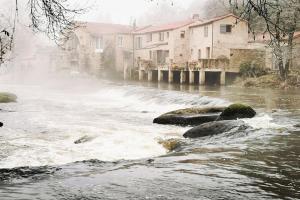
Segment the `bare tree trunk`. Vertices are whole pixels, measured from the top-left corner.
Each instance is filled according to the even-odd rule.
[[[285,79],[289,78],[288,77],[289,71],[293,63],[293,44],[294,32],[293,32],[288,35],[288,45],[287,54],[287,58],[284,69],[285,75]]]
[[[280,79],[284,81],[285,79],[284,58],[283,60],[284,56],[283,51],[281,48],[280,44],[278,43],[272,45],[275,45],[273,46],[274,52],[276,59],[277,62],[276,63],[278,67],[279,71]]]

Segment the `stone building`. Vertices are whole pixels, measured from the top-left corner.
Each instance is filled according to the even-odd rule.
[[[196,18],[183,21],[160,25],[158,26],[150,26],[141,30],[134,31],[135,45],[135,58],[139,61],[150,62],[150,65],[153,65],[161,67],[167,67],[170,65],[175,64],[181,66],[185,66],[189,56],[188,46],[189,44],[189,26],[197,20],[199,20]]]
[[[195,16],[191,19],[184,22],[175,23],[156,27],[150,27],[142,31],[133,33],[135,34],[136,51],[135,57],[139,66],[139,79],[144,79],[173,82],[181,83],[200,84],[226,84],[226,80],[233,76],[236,76],[239,71],[239,67],[234,68],[230,66],[230,62],[233,49],[245,49],[248,45],[248,25],[246,21],[241,20],[236,16],[232,14],[222,16],[213,18],[214,19],[201,20]]]
[[[243,48],[247,47],[248,43],[248,25],[246,21],[241,20],[236,16],[232,14],[226,15],[206,20],[193,24],[189,28],[190,38],[189,42],[190,50],[190,61],[196,61],[200,59],[210,59],[225,58],[230,59],[230,49],[236,49]]]
[[[122,75],[124,69],[133,64],[133,37],[131,33],[133,29],[131,26],[112,24],[88,22],[78,22],[79,27],[70,34],[69,40],[65,43],[64,50],[62,54],[62,69],[66,67],[72,70],[82,72],[86,72],[97,75],[102,71],[116,72],[116,74]]]

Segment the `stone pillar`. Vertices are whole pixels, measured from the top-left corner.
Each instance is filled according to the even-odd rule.
[[[169,70],[168,81],[170,83],[174,82],[173,81],[173,71]]]
[[[158,69],[158,82],[161,82],[163,79],[163,71]]]
[[[189,84],[194,84],[195,80],[194,75],[194,71],[190,70],[189,73]]]
[[[199,83],[200,85],[204,85],[205,83],[205,72],[202,68],[199,72]]]
[[[186,80],[186,76],[185,71],[182,70],[180,73],[180,84],[183,84]]]
[[[123,70],[123,76],[124,80],[128,80],[129,76],[128,78],[128,67],[125,63]]]
[[[221,72],[220,83],[221,85],[225,85],[226,83],[226,79],[225,81],[226,77],[226,72],[224,70]]]
[[[152,77],[153,79],[153,71],[149,70],[151,71],[148,71],[148,80],[149,82],[153,80]]]
[[[144,74],[143,70],[139,70],[139,81],[142,81],[143,79],[143,74]]]

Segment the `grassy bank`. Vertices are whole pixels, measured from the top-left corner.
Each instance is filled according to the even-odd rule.
[[[278,75],[276,74],[268,74],[266,75],[254,78],[243,78],[241,77],[236,80],[232,85],[241,87],[240,86],[248,88],[265,88],[284,89],[291,89],[300,88],[300,77],[298,74],[292,75],[290,75],[287,81],[281,81]]]

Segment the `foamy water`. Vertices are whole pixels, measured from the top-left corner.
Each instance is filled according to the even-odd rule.
[[[9,168],[27,166],[60,165],[73,162],[94,159],[105,161],[126,160],[155,157],[166,154],[168,152],[157,142],[162,139],[174,138],[182,138],[182,134],[190,128],[185,127],[154,125],[151,120],[163,113],[182,108],[197,106],[225,106],[231,103],[223,99],[209,97],[198,94],[177,91],[161,90],[155,88],[132,85],[126,85],[94,80],[89,78],[70,78],[66,79],[58,79],[38,84],[34,82],[23,84],[0,84],[0,91],[8,91],[17,94],[19,98],[17,103],[9,104],[2,104],[2,109],[14,112],[1,112],[0,117],[5,125],[0,131],[0,168]],[[284,127],[273,122],[269,115],[262,113],[255,118],[243,120],[255,129],[270,128],[278,129]],[[218,136],[219,140],[209,139],[202,144],[208,147],[212,145],[220,146],[227,144],[232,145],[241,139],[231,140]],[[89,139],[85,142],[80,144],[73,143],[82,137]],[[253,133],[250,137],[255,137],[257,133]],[[244,141],[247,137],[242,137]]]
[[[137,86],[112,85],[104,82],[81,80],[80,84],[76,83],[77,80],[70,80],[62,86],[56,83],[38,85],[14,85],[4,84],[0,85],[0,91],[9,91],[17,94],[19,98],[17,103],[1,105],[3,109],[11,112],[1,112],[0,116],[5,125],[0,131],[1,154],[0,167],[5,168],[28,166],[59,165],[83,160],[96,159],[107,161],[111,161],[123,159],[135,159],[159,156],[166,154],[166,150],[159,144],[157,140],[173,137],[180,137],[187,128],[153,125],[152,120],[164,112],[189,106],[199,106],[222,105],[229,104],[225,101],[193,94],[185,94],[181,92],[159,90]],[[88,137],[89,141],[79,144],[73,142],[83,137]]]

